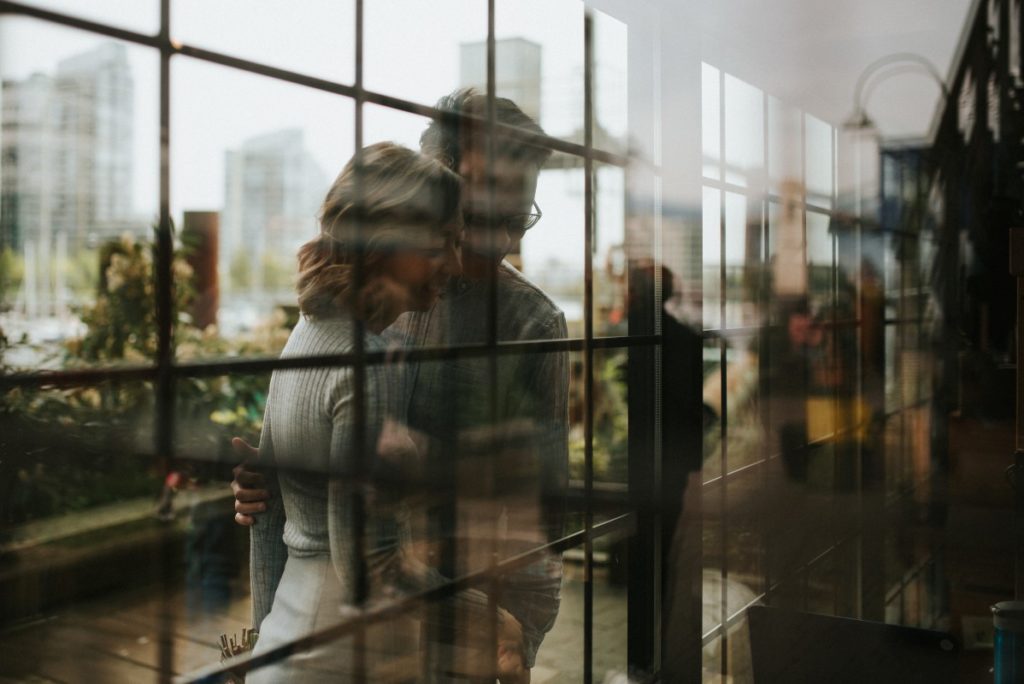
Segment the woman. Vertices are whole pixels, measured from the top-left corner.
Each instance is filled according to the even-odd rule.
[[[254,620],[260,632],[257,655],[344,620],[345,610],[428,588],[445,581],[436,571],[417,561],[405,543],[400,500],[385,486],[372,487],[355,474],[400,473],[401,463],[414,446],[384,426],[395,424],[403,404],[388,366],[368,363],[364,368],[362,402],[364,431],[357,431],[356,368],[331,365],[273,372],[260,445],[260,461],[277,469],[281,496],[271,500],[266,518],[253,528],[251,560]],[[459,177],[439,163],[393,143],[379,143],[363,149],[358,174],[353,160],[348,163],[329,190],[320,213],[321,233],[299,250],[298,304],[302,315],[282,354],[287,358],[355,353],[357,331],[361,321],[366,352],[383,350],[380,334],[403,311],[428,309],[434,304],[447,278],[458,271],[462,227]],[[248,682],[358,679],[357,668],[364,668],[365,681],[378,681],[389,660],[409,655],[416,641],[399,637],[400,630],[384,630],[384,644],[376,632],[359,642],[347,636],[251,672]],[[479,634],[489,632],[487,597],[477,591],[464,591],[451,598],[453,613]],[[499,609],[500,669],[515,671],[520,632],[514,617]],[[364,592],[355,586],[365,577]]]

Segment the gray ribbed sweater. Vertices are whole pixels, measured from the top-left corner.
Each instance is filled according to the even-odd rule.
[[[408,552],[400,502],[380,487],[368,498],[366,521],[366,558],[358,558],[355,502],[368,490],[353,485],[349,477],[358,464],[353,426],[355,417],[353,368],[319,367],[276,371],[272,375],[260,444],[260,463],[276,476],[280,493],[268,502],[268,510],[251,530],[251,580],[254,625],[258,627],[270,611],[286,559],[291,554],[298,556],[329,555],[350,602],[354,599],[354,580],[360,562],[365,563],[371,601],[416,592],[447,581],[437,570],[421,564]],[[368,365],[365,376],[365,467],[372,472],[383,462],[377,448],[383,420],[389,416],[401,419],[403,401],[395,387],[394,370],[386,365]],[[281,357],[345,354],[354,351],[355,324],[349,319],[301,320],[292,332]],[[459,611],[476,613],[479,620],[487,620],[487,597],[478,591],[465,591],[452,598]],[[381,337],[366,333],[366,351],[383,349]]]

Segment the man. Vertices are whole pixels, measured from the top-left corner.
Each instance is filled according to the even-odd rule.
[[[508,556],[534,548],[562,535],[567,471],[568,366],[565,352],[492,355],[487,353],[411,365],[408,374],[408,424],[420,439],[427,481],[437,497],[423,509],[421,535],[435,562],[449,577],[485,567],[488,558]],[[563,339],[568,335],[564,315],[546,295],[503,259],[508,252],[541,217],[534,200],[539,173],[551,151],[528,145],[498,131],[489,150],[486,97],[466,88],[440,99],[437,109],[471,117],[477,121],[434,120],[421,137],[421,150],[457,171],[464,179],[463,205],[466,222],[462,277],[454,280],[432,311],[403,315],[387,333],[402,347],[484,345],[490,342],[492,329],[498,342]],[[496,601],[522,623],[524,664],[528,682],[538,647],[557,616],[562,565],[558,555],[545,554],[524,568],[506,574],[498,584]],[[267,495],[257,474],[236,468],[236,521],[250,526]],[[494,115],[499,123],[542,136],[543,130],[509,99],[496,98]],[[244,454],[243,442],[235,445]]]

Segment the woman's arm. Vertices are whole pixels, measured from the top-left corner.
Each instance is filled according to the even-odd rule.
[[[355,483],[353,474],[376,472],[379,460],[389,458],[379,453],[381,427],[389,413],[389,386],[386,368],[370,367],[366,373],[364,445],[355,445],[355,410],[353,392],[343,390],[334,405],[331,457],[332,474],[329,481],[327,522],[332,561],[351,603],[368,605],[418,594],[452,581],[436,569],[419,561],[408,546],[406,524],[397,513],[399,496],[391,483],[385,482],[376,487]],[[458,643],[492,655],[496,644],[486,641],[496,618],[499,644],[505,644],[505,650],[520,654],[523,640],[521,628],[515,617],[500,608],[496,613],[490,608],[487,595],[476,589],[466,589],[413,610],[433,634],[452,634]],[[367,596],[358,597],[356,583],[363,572]],[[486,656],[481,661],[493,663],[492,656]],[[361,448],[363,456],[362,464],[357,455]]]
[[[252,602],[253,628],[257,630],[272,607],[273,599],[282,575],[287,557],[287,548],[283,540],[285,513],[276,478],[272,436],[270,406],[266,408],[260,441],[259,462],[265,469],[266,487],[277,494],[266,501],[267,509],[250,528],[250,579]]]

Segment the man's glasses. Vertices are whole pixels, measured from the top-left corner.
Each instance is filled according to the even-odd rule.
[[[534,212],[530,213],[504,215],[496,217],[496,223],[503,226],[508,234],[512,237],[520,237],[539,222],[543,214],[535,200],[533,206]],[[486,214],[470,212],[466,212],[464,218],[467,226],[486,226],[489,222]]]
[[[508,215],[501,218],[509,235],[516,235],[521,236],[540,221],[543,215],[541,210],[536,201],[534,200],[533,205],[534,212],[530,213]]]

